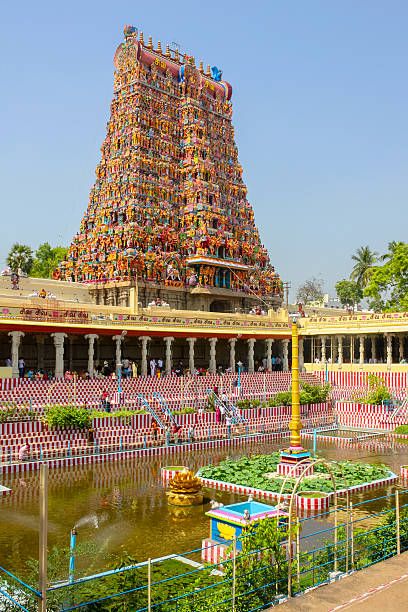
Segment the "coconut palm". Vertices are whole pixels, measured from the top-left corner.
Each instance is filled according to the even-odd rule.
[[[374,270],[374,266],[378,260],[378,253],[371,250],[368,245],[357,249],[356,253],[352,257],[352,259],[355,263],[349,278],[356,282],[363,290],[367,285]]]
[[[33,263],[33,253],[31,247],[19,243],[15,243],[11,248],[7,257],[7,265],[11,268],[12,272],[18,273],[20,270],[24,273],[29,274],[31,270]]]
[[[397,247],[402,245],[405,244],[401,241],[392,241],[388,243],[388,252],[381,256],[380,258],[382,261],[386,261],[391,259]]]

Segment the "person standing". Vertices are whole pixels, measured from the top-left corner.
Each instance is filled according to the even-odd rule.
[[[133,360],[131,364],[132,372],[132,376],[133,378],[137,378],[137,365]]]
[[[24,377],[25,366],[25,362],[23,358],[18,359],[18,363],[19,377],[22,378]]]
[[[126,358],[122,360],[123,374],[124,378],[126,378],[126,379],[130,377],[131,370],[130,367],[130,363],[129,359]]]
[[[154,377],[156,373],[156,361],[153,357],[150,361],[150,369],[151,377]]]
[[[228,414],[225,419],[225,422],[227,430],[227,434],[228,438],[231,438],[232,432],[232,420],[230,416]]]

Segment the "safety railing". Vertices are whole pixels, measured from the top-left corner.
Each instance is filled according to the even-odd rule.
[[[92,575],[75,574],[75,550],[72,548],[66,575],[47,589],[47,609],[65,611],[81,610],[116,611],[127,609],[137,612],[203,612],[207,610],[253,612],[278,604],[290,594],[295,595],[372,565],[408,550],[408,490],[397,491],[353,504],[350,495],[344,494],[335,508],[323,513],[296,519],[288,532],[288,523],[282,518],[277,529],[276,519],[267,519],[262,532],[257,539],[257,530],[250,527],[243,535],[228,542],[211,541],[204,547],[141,562],[131,562],[125,567],[117,567]],[[37,609],[40,593],[6,570],[0,567],[0,610],[19,609],[29,612]],[[311,530],[308,522],[317,520],[323,525],[319,530]],[[337,527],[333,526],[333,513],[338,513]],[[224,544],[222,554],[218,549]]]

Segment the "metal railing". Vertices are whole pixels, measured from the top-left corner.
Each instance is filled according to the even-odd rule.
[[[347,491],[337,509],[297,519],[292,535],[294,550],[289,546],[285,529],[273,522],[275,533],[281,532],[274,544],[254,547],[250,532],[227,543],[222,558],[210,563],[202,562],[203,557],[209,558],[221,543],[213,541],[204,547],[107,570],[93,575],[74,576],[75,558],[71,556],[67,576],[46,589],[47,609],[65,611],[81,610],[118,611],[127,609],[136,612],[203,612],[207,610],[253,612],[278,604],[290,594],[295,595],[372,565],[408,550],[408,503],[400,503],[401,496],[407,499],[408,490],[397,491],[353,504]],[[19,609],[29,612],[36,610],[41,593],[4,569],[0,567],[0,609]],[[326,521],[322,528],[311,532],[307,523],[317,519]],[[336,528],[331,523],[334,512],[340,513]],[[382,509],[373,510],[371,504],[375,504]]]

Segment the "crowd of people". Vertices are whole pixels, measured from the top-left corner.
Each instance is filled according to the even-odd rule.
[[[136,378],[140,372],[138,365],[135,360],[125,357],[121,361],[120,367],[113,361],[104,360],[102,365],[97,365],[93,373],[89,373],[86,369],[80,369],[77,371],[65,370],[64,375],[64,379],[68,382],[72,381],[75,377],[84,380],[92,378],[111,378],[116,379],[120,376],[125,379]],[[27,378],[31,380],[42,380],[46,381],[53,378],[53,371],[43,368],[27,368],[23,357],[20,357],[18,361],[19,378]],[[192,375],[204,376],[209,372],[208,368],[202,367],[195,367],[193,372],[184,366],[183,361],[179,360],[178,362],[172,365],[171,374],[175,376]],[[157,358],[151,357],[148,363],[148,376],[159,378],[165,375],[165,364],[161,357]],[[283,362],[282,358],[278,356],[272,358],[272,371],[283,371]],[[255,364],[256,371],[261,373],[267,371],[267,360],[264,358]],[[231,367],[226,367],[218,364],[217,372],[219,375],[232,373]],[[247,366],[241,362],[238,363],[241,372],[247,371]],[[10,358],[6,358],[5,363],[6,367],[12,367],[12,362]]]

